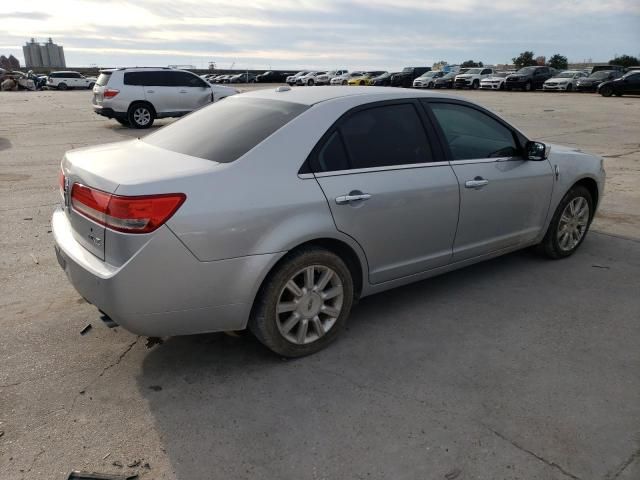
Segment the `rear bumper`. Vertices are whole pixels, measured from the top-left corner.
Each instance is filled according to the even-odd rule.
[[[127,112],[117,112],[111,108],[107,107],[104,107],[100,105],[93,105],[93,109],[96,114],[109,118],[122,119],[127,119]]]
[[[262,279],[283,253],[251,256],[202,263],[192,255],[167,226],[159,228],[148,242],[123,265],[116,267],[100,260],[85,249],[74,239],[67,215],[59,208],[52,217],[52,228],[58,260],[69,280],[79,294],[119,325],[137,334],[149,336],[167,336],[242,329],[246,326],[253,301]]]

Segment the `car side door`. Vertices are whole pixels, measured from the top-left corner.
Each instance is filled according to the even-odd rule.
[[[624,80],[623,85],[624,93],[635,94],[640,94],[640,72],[627,76]]]
[[[379,102],[356,108],[341,117],[323,137],[310,156],[309,164],[325,195],[338,230],[350,236],[360,244],[367,257],[370,283],[377,284],[415,274],[450,263],[458,215],[459,197],[457,180],[451,167],[444,157],[428,119],[416,100]]]
[[[554,180],[553,169],[548,161],[532,161],[524,158],[524,137],[497,117],[478,106],[461,101],[440,99],[430,99],[425,102],[439,131],[443,145],[447,151],[460,186],[460,215],[453,251],[453,262],[481,256],[520,245],[524,245],[536,239],[544,227],[549,209]]]
[[[175,112],[176,99],[176,88],[173,84],[170,70],[156,70],[152,71],[129,72],[137,79],[138,77],[144,88],[144,93],[145,97],[153,106],[158,116],[160,117],[171,114]]]
[[[178,71],[172,73],[172,77],[177,90],[176,105],[176,110],[187,112],[192,111],[212,102],[212,90],[209,85],[196,75],[188,72]]]

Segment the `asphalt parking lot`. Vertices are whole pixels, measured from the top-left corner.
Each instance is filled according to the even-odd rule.
[[[0,333],[0,479],[64,479],[72,469],[135,475],[150,479],[352,479],[640,479],[640,129],[640,98],[555,93],[457,92],[491,107],[535,139],[575,146],[606,156],[607,192],[591,231],[580,250],[566,261],[547,261],[526,250],[363,300],[355,309],[344,337],[322,353],[298,360],[283,360],[273,355],[249,335],[237,337],[215,334],[167,339],[163,344],[147,346],[147,339],[101,325],[97,311],[83,301],[66,280],[54,257],[49,219],[59,198],[57,180],[60,159],[67,149],[132,138],[141,133],[92,114],[89,91],[0,92]],[[83,336],[79,332],[90,323],[94,327]]]

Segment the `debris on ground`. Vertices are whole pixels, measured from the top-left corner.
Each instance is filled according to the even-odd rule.
[[[0,438],[4,435],[4,431],[0,430]]]
[[[594,268],[605,269],[610,269],[610,267],[608,266],[601,265],[595,264],[591,266]]]
[[[39,262],[36,256],[32,253],[30,253],[30,255],[35,264],[39,264]]]
[[[155,346],[156,345],[161,345],[165,342],[162,338],[158,337],[148,337],[145,346],[149,349]]]
[[[80,332],[80,335],[84,335],[88,333],[92,328],[92,324],[88,323]]]
[[[73,471],[67,478],[67,480],[133,480],[138,478],[138,475],[102,474],[93,472]]]
[[[117,461],[113,461],[112,464],[112,465],[117,467],[119,468],[123,468],[123,464],[121,462]]]
[[[103,455],[103,460],[107,459],[111,454],[110,452],[108,453],[104,456]]]
[[[449,472],[450,473],[445,474],[445,478],[448,480],[453,480],[457,478],[462,472],[459,468],[456,468]]]
[[[23,219],[23,220],[28,221],[30,221],[34,219],[31,217],[26,217],[24,218]]]
[[[127,465],[128,468],[134,468],[140,466],[140,465],[142,462],[142,460],[138,459],[139,460],[134,460],[134,461],[128,464]]]
[[[148,387],[151,390],[157,392],[162,390],[162,386],[158,385],[152,385]]]

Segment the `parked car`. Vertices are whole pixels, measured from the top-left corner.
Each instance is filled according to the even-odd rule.
[[[301,76],[296,79],[296,85],[301,86],[314,86],[316,83],[316,77],[319,75],[323,75],[327,72],[317,72],[313,71],[308,73],[305,75]]]
[[[433,88],[435,84],[435,80],[444,76],[446,74],[442,71],[429,71],[416,78],[413,82],[413,88]]]
[[[372,84],[372,79],[387,72],[381,71],[368,71],[370,72],[365,72],[360,76],[353,77],[349,79],[348,84],[354,86],[366,86]]]
[[[228,80],[234,75],[227,74],[224,74],[217,76],[214,81],[218,84],[228,83]]]
[[[300,71],[295,74],[290,76],[286,78],[286,83],[291,86],[295,85],[298,78],[303,76],[309,73],[308,71]]]
[[[400,72],[386,72],[378,76],[371,79],[371,85],[374,86],[390,86],[391,81],[391,77]]]
[[[365,73],[362,71],[353,71],[355,72],[350,72],[333,78],[330,82],[330,85],[348,85],[348,81],[352,78],[361,76]]]
[[[462,68],[460,69],[454,70],[435,80],[434,84],[434,88],[438,89],[439,88],[445,88],[452,89],[454,85],[455,77],[459,74],[464,73],[470,69],[468,68]]]
[[[287,77],[291,75],[290,73],[269,71],[263,73],[256,76],[256,82],[261,83],[280,83],[285,82]]]
[[[619,78],[609,81],[601,83],[598,87],[598,93],[605,97],[609,97],[613,95],[617,96],[621,96],[628,94],[640,95],[640,70],[632,70]]]
[[[457,89],[467,88],[474,89],[479,89],[481,80],[490,77],[495,73],[493,68],[481,67],[468,69],[465,73],[460,73],[455,77],[454,86]]]
[[[550,67],[544,66],[530,66],[522,68],[515,73],[507,76],[505,83],[505,90],[519,89],[526,91],[530,91],[542,88],[545,81],[555,75],[556,70]]]
[[[622,76],[622,72],[618,70],[600,70],[594,73],[593,73],[587,77],[578,79],[576,83],[576,91],[596,92],[600,84],[607,81],[613,80]]]
[[[619,65],[612,65],[605,64],[601,65],[596,65],[592,67],[591,68],[590,73],[593,74],[599,71],[608,70],[615,70],[620,72],[623,74],[626,72],[627,68],[623,66]]]
[[[241,92],[234,88],[210,84],[191,72],[169,68],[122,68],[102,70],[93,89],[92,105],[95,113],[116,120],[123,125],[142,129],[150,127],[156,118],[179,117],[208,104]]]
[[[252,73],[245,72],[238,74],[234,75],[229,78],[227,83],[255,83],[256,81],[256,75]]]
[[[344,75],[348,74],[348,70],[344,69],[340,70],[336,70],[330,71],[317,75],[315,79],[315,85],[329,85],[332,79]]]
[[[391,78],[391,86],[398,87],[411,88],[414,79],[431,70],[431,67],[405,67],[400,73],[394,74]]]
[[[578,80],[583,78],[587,78],[587,74],[582,71],[574,70],[566,70],[545,81],[543,85],[543,90],[548,91],[559,90],[563,90],[568,92],[574,90]]]
[[[75,89],[92,89],[96,82],[96,77],[86,77],[78,72],[68,71],[59,71],[55,72],[51,72],[47,78],[46,87],[60,90]]]
[[[143,138],[68,151],[60,164],[63,205],[54,212],[51,222],[57,260],[80,295],[100,310],[103,319],[143,336],[168,336],[249,328],[262,343],[281,356],[296,357],[313,353],[333,342],[347,322],[354,300],[530,246],[555,259],[571,256],[584,240],[604,189],[603,158],[576,149],[533,141],[514,126],[475,103],[416,90],[351,87],[320,87],[312,89],[264,89],[234,96],[199,110]]]
[[[505,86],[505,81],[508,73],[504,72],[495,72],[495,73],[485,78],[480,81],[480,89],[499,90],[504,90]]]

